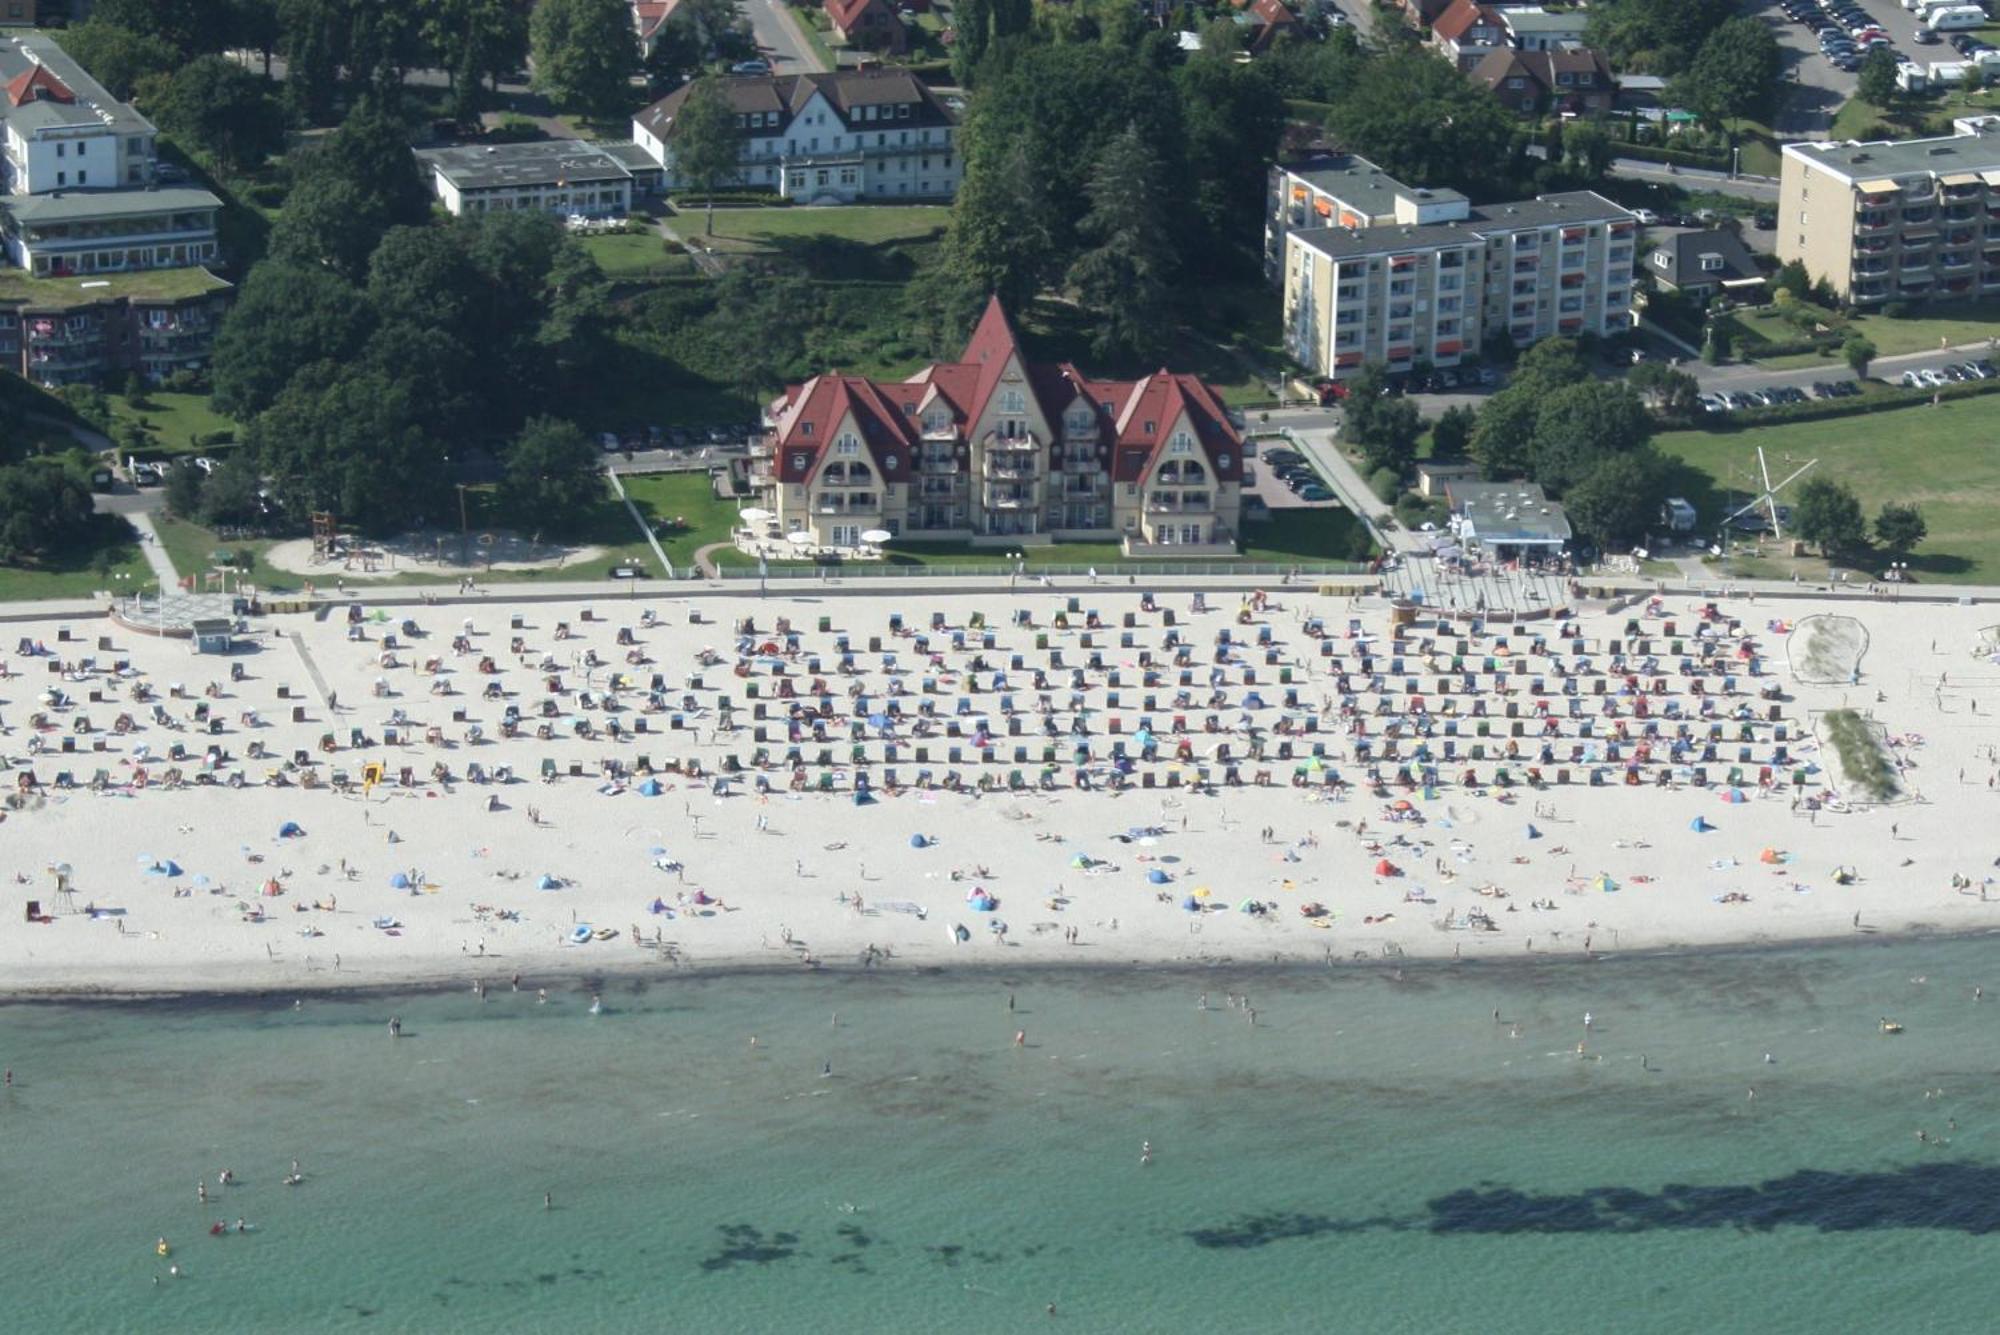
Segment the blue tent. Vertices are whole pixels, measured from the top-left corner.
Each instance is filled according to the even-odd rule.
[[[640,783],[637,790],[642,796],[655,797],[661,794],[662,788],[656,779],[648,778]]]
[[[871,792],[865,789],[857,789],[853,795],[853,805],[860,806],[873,804],[876,800]]]
[[[1165,884],[1169,882],[1171,876],[1165,871],[1157,867],[1148,871],[1147,878],[1148,882],[1154,884]]]
[[[282,823],[278,831],[278,838],[287,838],[302,837],[306,832],[295,822],[289,820]]]
[[[560,879],[545,873],[539,879],[537,883],[537,889],[545,891],[562,889],[563,883]]]
[[[145,875],[161,877],[176,877],[182,874],[182,869],[177,863],[170,859],[153,861],[145,870]]]
[[[931,842],[926,835],[920,834],[913,834],[910,838],[910,847],[920,849],[928,847]]]
[[[389,878],[389,887],[401,890],[410,888],[411,882],[406,873],[398,871]]]
[[[1534,840],[1542,837],[1541,833],[1537,827],[1531,823],[1526,826],[1526,837],[1530,840]]]
[[[1694,832],[1709,832],[1715,828],[1703,817],[1698,815],[1690,822],[1689,829]]]
[[[997,901],[987,896],[979,896],[968,900],[969,907],[978,912],[992,912],[997,906]]]
[[[1184,897],[1181,903],[1181,907],[1185,910],[1191,912],[1200,912],[1201,906],[1196,897],[1190,894]]]

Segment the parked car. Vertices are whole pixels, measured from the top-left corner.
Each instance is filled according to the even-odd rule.
[[[1912,388],[1919,388],[1925,384],[1917,370],[1905,370],[1898,379],[1898,384],[1903,387]]]
[[[1308,502],[1326,502],[1334,499],[1334,494],[1327,488],[1320,484],[1315,483],[1305,485],[1298,490],[1297,495],[1300,500]]]
[[[1730,411],[1730,406],[1723,394],[1707,393],[1699,396],[1698,401],[1703,410],[1712,413],[1725,413]]]
[[[1641,208],[1635,208],[1630,211],[1635,219],[1642,225],[1657,225],[1660,220],[1659,215],[1653,210]]]
[[[1917,45],[1932,45],[1939,44],[1940,40],[1938,34],[1928,29],[1920,28],[1913,33],[1912,40]]]

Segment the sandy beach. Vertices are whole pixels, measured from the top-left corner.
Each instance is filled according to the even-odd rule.
[[[1992,835],[2000,697],[1987,608],[1757,599],[1710,606],[1686,595],[1507,626],[1423,610],[1395,629],[1387,602],[1274,588],[1264,604],[1094,587],[993,596],[878,594],[794,600],[711,593],[587,604],[481,602],[375,609],[358,593],[326,614],[255,617],[237,654],[212,657],[99,620],[13,623],[2,648],[0,873],[11,887],[0,929],[0,988],[15,995],[352,988],[480,979],[494,989],[627,970],[993,966],[1543,956],[2000,927]],[[1820,747],[1817,718],[1849,706],[1879,722],[1903,792],[1869,801]]]

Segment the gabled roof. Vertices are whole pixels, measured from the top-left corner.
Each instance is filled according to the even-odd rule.
[[[877,470],[889,481],[908,476],[912,453],[921,442],[923,414],[941,400],[959,431],[979,420],[1010,363],[1019,369],[1044,418],[1054,424],[1082,397],[1097,424],[1099,456],[1116,481],[1139,481],[1165,452],[1174,433],[1184,429],[1194,437],[1219,481],[1241,481],[1241,439],[1219,398],[1196,376],[1163,370],[1134,381],[1093,381],[1071,364],[1028,363],[1006,311],[996,298],[990,300],[958,363],[934,363],[899,383],[827,374],[791,387],[771,405],[778,476],[790,483],[813,477],[843,422],[852,420]]]
[[[854,27],[868,9],[877,8],[892,21],[900,22],[892,8],[883,0],[825,0],[824,9],[836,28],[844,32]]]
[[[76,99],[74,92],[44,65],[37,63],[19,74],[6,85],[6,94],[11,105],[18,108],[31,101],[46,99],[72,105]]]
[[[642,41],[650,40],[667,21],[671,19],[680,5],[681,0],[634,0],[632,8],[637,32]]]
[[[1675,286],[1715,282],[1727,282],[1761,276],[1754,256],[1736,232],[1725,229],[1682,232],[1662,240],[1656,250],[1652,269],[1660,279]],[[1722,269],[1705,271],[1701,267],[1701,257],[1711,253],[1722,260]]]
[[[1498,28],[1499,20],[1494,11],[1474,0],[1453,0],[1452,5],[1433,21],[1432,30],[1437,39],[1458,43],[1473,27],[1483,24]]]
[[[1511,77],[1525,77],[1534,82],[1542,92],[1552,94],[1590,90],[1559,84],[1557,75],[1590,73],[1597,76],[1591,87],[1605,92],[1614,87],[1610,67],[1601,54],[1588,48],[1576,48],[1554,51],[1505,48],[1488,53],[1469,73],[1469,77],[1497,90]]]
[[[951,114],[924,83],[903,67],[875,67],[831,72],[730,76],[716,78],[729,107],[739,114],[778,112],[786,125],[819,93],[851,127],[860,122],[859,107],[908,104],[913,108],[906,122],[911,127],[954,125]],[[634,116],[635,123],[664,141],[671,134],[673,119],[694,85],[690,82],[645,108]],[[782,127],[762,130],[764,134],[782,133]]]

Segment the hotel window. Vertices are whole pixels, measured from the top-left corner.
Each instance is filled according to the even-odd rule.
[[[1019,389],[1009,389],[1002,392],[1001,408],[1003,412],[1018,413],[1025,411],[1025,394]]]
[[[860,451],[860,444],[859,439],[850,433],[845,433],[835,440],[835,454],[842,456],[850,456],[857,455]]]

